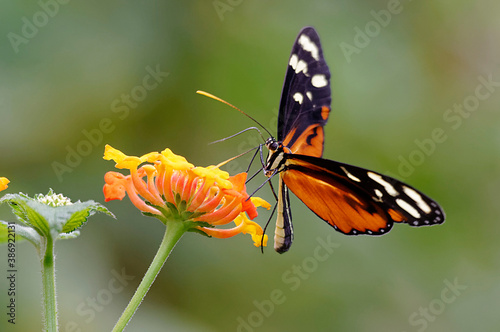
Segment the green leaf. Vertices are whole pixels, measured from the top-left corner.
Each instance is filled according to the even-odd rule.
[[[78,229],[86,222],[89,217],[97,212],[104,213],[114,218],[116,217],[106,208],[100,204],[96,202],[92,201],[87,201],[85,202],[78,202],[73,204],[60,207],[56,207],[58,215],[60,214],[63,219],[66,215],[70,214],[70,216],[64,224],[62,228],[62,233],[69,233],[74,231]]]
[[[24,225],[30,226],[37,231],[40,235],[49,236],[50,234],[48,221],[41,212],[49,207],[30,198],[23,194],[7,194],[0,199],[0,203],[8,203],[13,212]]]
[[[15,240],[16,242],[24,240],[27,240],[31,242],[38,248],[40,247],[41,243],[41,237],[35,230],[28,226],[23,226],[16,223],[9,223],[5,221],[0,221],[0,244],[8,243],[9,237],[9,233],[15,233]],[[12,240],[12,235],[10,237]]]
[[[31,198],[26,195],[22,194],[8,194],[0,199],[0,203],[8,203],[12,210],[18,219],[16,227],[20,229],[23,234],[18,233],[31,241],[40,242],[32,232],[28,232],[25,228],[19,228],[21,226],[28,228],[46,238],[51,237],[54,239],[61,238],[75,238],[80,234],[74,232],[82,226],[90,216],[98,212],[104,213],[114,218],[116,217],[104,206],[94,201],[78,202],[66,205],[58,206],[52,206],[39,202],[40,196],[39,194],[36,199]],[[57,195],[56,199],[70,201],[61,195]],[[49,194],[54,194],[50,191]]]
[[[8,241],[8,233],[9,235],[8,223],[3,221],[0,221],[0,243],[7,243]]]

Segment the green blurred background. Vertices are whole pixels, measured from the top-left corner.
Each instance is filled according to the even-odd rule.
[[[332,112],[326,130],[325,157],[391,174],[415,186],[440,202],[448,215],[445,225],[416,229],[403,224],[382,237],[348,237],[334,231],[294,198],[295,243],[287,254],[277,255],[270,246],[263,256],[246,235],[220,241],[190,234],[182,238],[126,331],[498,331],[500,327],[500,261],[498,188],[500,183],[499,83],[481,88],[481,79],[500,83],[500,3],[496,1],[369,1],[187,1],[183,2],[87,1],[60,2],[3,1],[0,16],[0,175],[12,180],[7,192],[46,193],[50,187],[74,199],[102,201],[103,175],[115,165],[101,159],[106,142],[132,156],[169,147],[196,165],[213,165],[255,145],[259,138],[252,132],[212,146],[208,143],[253,125],[248,119],[224,105],[195,94],[198,89],[207,90],[242,108],[274,132],[281,87],[291,47],[301,27],[313,24],[321,38],[325,57],[332,74]],[[143,217],[127,200],[105,203],[119,220],[101,215],[91,218],[78,239],[58,242],[56,246],[60,331],[110,331],[147,268],[161,240],[164,226],[154,219]],[[0,277],[1,331],[41,331],[41,281],[36,252],[29,243],[17,244],[18,282],[17,325],[6,323],[6,277]],[[65,164],[69,151],[78,148],[86,152],[61,174],[54,171],[54,163]],[[323,262],[313,256],[321,241],[332,241],[336,247]],[[164,72],[155,88],[140,90],[149,69]],[[102,120],[111,121],[112,127],[89,144],[84,132],[95,133]],[[121,282],[122,290],[112,293],[117,272],[135,278]],[[244,171],[249,158],[245,157],[230,165],[230,172]],[[135,92],[137,102],[128,106],[120,98]],[[6,247],[0,250],[0,264],[6,271]],[[3,205],[0,216],[4,221],[14,218]],[[429,143],[434,130],[442,132],[439,142]],[[262,175],[248,186],[252,190],[265,179]],[[262,211],[257,221],[264,225],[269,214]],[[267,187],[258,194],[272,202]],[[453,112],[465,102],[471,111]],[[479,88],[481,100],[474,96]]]

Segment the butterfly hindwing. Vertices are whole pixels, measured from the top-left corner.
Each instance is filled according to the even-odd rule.
[[[437,203],[417,190],[393,178],[362,168],[329,160],[307,156],[286,154],[285,169],[281,173],[284,182],[294,194],[322,219],[326,221],[337,230],[348,235],[368,234],[372,235],[385,234],[390,230],[395,222],[407,223],[413,226],[420,226],[440,224],[444,221],[444,213]]]
[[[322,157],[324,136],[323,127],[327,122],[330,110],[331,97],[330,86],[330,73],[327,65],[323,57],[323,53],[318,35],[312,26],[302,29],[293,45],[286,72],[279,109],[278,126],[278,139],[294,153]]]

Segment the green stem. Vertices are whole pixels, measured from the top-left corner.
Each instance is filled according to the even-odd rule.
[[[45,251],[42,261],[42,272],[43,294],[44,317],[45,327],[45,331],[50,332],[56,332],[58,328],[57,313],[57,304],[55,286],[55,271],[54,248],[54,243],[50,235],[47,239]]]
[[[183,221],[174,220],[176,221],[166,221],[166,231],[161,244],[151,264],[132,298],[114,327],[112,332],[123,331],[126,326],[143,300],[149,289],[156,278],[162,267],[176,243],[188,229]]]

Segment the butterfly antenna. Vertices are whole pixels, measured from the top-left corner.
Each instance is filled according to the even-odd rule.
[[[253,121],[257,124],[263,129],[272,137],[273,135],[260,123],[252,117],[240,109],[226,101],[205,91],[198,90],[196,93],[200,94],[223,103],[235,109]],[[260,134],[263,140],[265,141],[264,137]]]
[[[227,160],[222,162],[215,166],[218,168],[219,168],[224,165],[231,161],[232,161],[254,150],[259,148],[258,146],[253,148],[252,148],[242,153]]]
[[[261,137],[263,137],[261,133],[257,127],[250,127],[228,137],[223,138],[212,142],[208,143],[209,145],[225,141],[232,138],[237,136],[247,131],[254,129],[258,131]]]

